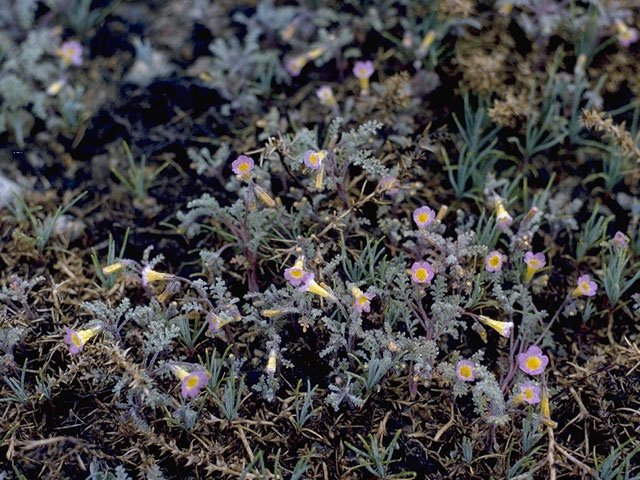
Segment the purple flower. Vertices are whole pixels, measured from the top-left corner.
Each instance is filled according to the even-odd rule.
[[[304,269],[304,257],[300,255],[294,264],[294,266],[286,269],[284,275],[285,279],[289,281],[292,285],[296,287],[306,282],[309,275]]]
[[[365,78],[367,79],[371,77],[374,72],[373,62],[369,61],[357,61],[353,68],[353,73],[357,78],[361,79]]]
[[[208,384],[209,378],[208,372],[200,371],[195,371],[181,378],[181,392],[182,396],[186,399],[190,397],[195,398],[199,394],[201,389]]]
[[[529,381],[520,385],[520,398],[527,403],[533,405],[541,402],[541,391],[540,387],[533,383]]]
[[[618,247],[622,248],[626,248],[628,245],[628,238],[623,232],[619,231],[617,231],[614,236],[613,241]]]
[[[351,288],[351,292],[354,298],[355,308],[357,312],[370,312],[370,302],[376,295],[373,293],[365,293],[357,287],[353,286]]]
[[[309,168],[313,170],[319,169],[322,164],[324,157],[324,152],[316,152],[312,150],[307,150],[304,155],[304,164]]]
[[[467,382],[471,382],[475,380],[476,374],[475,370],[475,366],[473,362],[469,360],[460,360],[456,367],[456,373],[459,380]]]
[[[586,274],[579,277],[577,281],[577,285],[575,289],[571,292],[571,298],[575,298],[579,296],[584,295],[590,297],[595,295],[597,290],[597,284],[591,280],[590,275]]]
[[[232,162],[232,169],[235,174],[239,177],[244,179],[248,179],[255,165],[254,160],[250,157],[244,155],[240,155],[237,159]]]
[[[546,260],[544,254],[540,252],[535,254],[531,251],[527,251],[525,255],[524,260],[527,266],[527,270],[525,280],[527,282],[529,282],[535,273],[546,265]]]
[[[545,355],[543,355],[542,351],[537,345],[531,345],[526,352],[518,354],[518,363],[521,370],[530,375],[538,375],[542,374],[550,359]]]
[[[419,284],[426,283],[430,283],[434,276],[434,272],[432,267],[429,262],[425,262],[421,263],[416,261],[412,266],[411,271],[412,281]]]
[[[291,57],[285,61],[285,70],[293,77],[299,76],[301,72],[308,60],[306,55],[301,55],[297,56]]]
[[[82,54],[83,50],[82,46],[79,42],[75,41],[68,41],[63,43],[56,53],[63,61],[64,65],[67,66],[71,65],[78,66],[82,66]]]
[[[618,40],[620,44],[625,47],[629,47],[633,43],[637,41],[639,36],[636,28],[630,28],[619,19],[616,19],[616,26],[618,34]]]
[[[427,206],[423,206],[413,211],[413,219],[417,226],[421,229],[425,228],[433,222],[436,216],[436,212]]]
[[[381,179],[379,183],[379,188],[383,191],[388,195],[395,195],[399,190],[398,185],[398,181],[395,176],[389,175]]]
[[[69,328],[65,328],[65,334],[64,341],[69,347],[69,352],[71,355],[75,355],[79,353],[83,349],[84,345],[88,340],[94,336],[101,330],[101,326],[98,326],[91,328],[77,331]]]
[[[330,86],[325,85],[317,89],[316,94],[321,104],[333,107],[336,103],[336,101],[332,89]]]
[[[496,272],[500,270],[504,261],[506,257],[497,251],[492,251],[486,256],[485,263],[485,267],[487,271],[492,272]]]

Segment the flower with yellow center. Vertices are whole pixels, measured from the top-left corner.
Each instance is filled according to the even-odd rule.
[[[373,293],[365,293],[356,286],[351,286],[351,292],[354,299],[354,303],[356,311],[361,312],[370,312],[370,302],[376,295]]]
[[[304,269],[304,256],[299,256],[296,260],[293,267],[285,269],[284,277],[294,286],[298,286],[305,282],[308,274]]]
[[[527,271],[525,277],[525,282],[529,282],[537,271],[542,268],[546,265],[546,260],[544,254],[540,252],[535,254],[531,251],[528,251],[525,255],[524,260],[527,266]]]
[[[518,354],[518,363],[521,370],[530,375],[537,375],[542,374],[550,359],[547,356],[542,354],[542,350],[536,345],[531,345],[526,352]]]
[[[65,328],[65,334],[64,341],[69,347],[69,352],[71,355],[75,355],[83,349],[85,343],[99,332],[103,328],[100,326],[90,328],[77,331],[69,328]]]
[[[476,373],[475,372],[475,366],[473,362],[468,360],[462,360],[458,362],[456,368],[456,372],[458,379],[466,382],[470,382],[475,380]]]
[[[571,298],[576,298],[583,295],[586,296],[595,296],[597,289],[597,283],[593,282],[588,274],[586,274],[579,277],[578,279],[576,288],[571,292]]]

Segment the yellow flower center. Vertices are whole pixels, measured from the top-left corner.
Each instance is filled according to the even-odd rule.
[[[71,337],[72,340],[75,346],[76,345],[78,347],[82,347],[84,343],[83,342],[79,335],[77,333],[73,333]]]
[[[420,281],[424,281],[426,280],[428,275],[426,270],[423,268],[418,268],[415,273],[415,277]]]
[[[631,38],[632,36],[632,32],[631,30],[627,30],[622,33],[621,32],[621,37],[623,40],[627,40]]]
[[[368,72],[366,68],[362,67],[358,70],[358,76],[361,77],[366,77],[368,74]]]
[[[530,259],[528,263],[528,266],[532,268],[538,268],[540,267],[540,263],[539,261],[535,259]]]
[[[250,168],[248,163],[247,162],[243,162],[239,164],[238,169],[239,171],[243,173],[248,171]]]
[[[304,273],[302,270],[297,269],[293,269],[290,271],[290,275],[294,278],[300,278],[302,277]]]
[[[194,375],[194,376],[191,377],[187,379],[186,384],[187,389],[192,389],[196,387],[198,383],[198,377]]]
[[[315,153],[311,153],[309,157],[309,160],[312,165],[316,165],[318,162],[318,157]]]
[[[357,301],[360,305],[366,305],[369,299],[364,295],[363,295],[359,297]]]
[[[491,267],[498,267],[498,266],[500,262],[500,256],[499,258],[496,254],[489,259],[489,263]]]
[[[529,370],[537,370],[541,365],[541,361],[538,357],[533,356],[529,357],[528,357],[526,361],[526,365]]]
[[[466,378],[470,378],[472,375],[472,371],[471,367],[467,365],[464,365],[459,368],[459,372],[458,372],[460,376]]]
[[[527,399],[532,399],[534,395],[532,390],[530,388],[526,388],[524,391],[524,395],[526,398]]]
[[[423,224],[429,221],[430,217],[429,213],[423,212],[419,214],[417,218],[419,223]]]
[[[585,294],[590,292],[590,286],[586,281],[585,283],[584,281],[580,283],[580,286],[582,290]]]

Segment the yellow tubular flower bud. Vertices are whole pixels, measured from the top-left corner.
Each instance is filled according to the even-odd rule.
[[[540,403],[541,413],[545,418],[550,418],[550,413],[549,400],[546,394],[547,393],[545,393],[542,398]]]
[[[316,177],[315,184],[315,188],[318,190],[322,190],[323,186],[323,179],[324,167],[325,166],[321,165],[317,172]]]
[[[310,60],[315,60],[315,59],[320,57],[324,52],[324,48],[315,48],[308,52],[307,57]]]
[[[519,404],[524,402],[524,397],[522,393],[519,393],[513,397],[513,400],[512,400],[514,404]]]
[[[82,341],[83,345],[84,344],[91,338],[97,334],[102,328],[101,326],[97,326],[95,327],[78,331],[78,335]]]
[[[262,315],[269,318],[273,317],[277,317],[280,316],[285,313],[283,310],[279,309],[266,309],[261,311],[261,315]]]
[[[430,30],[425,36],[419,48],[419,51],[423,54],[425,54],[433,43],[436,37],[436,33],[434,30]]]
[[[103,268],[102,271],[104,275],[109,275],[117,272],[123,269],[124,268],[124,264],[120,262],[116,262],[116,263],[110,265]]]
[[[172,365],[171,368],[174,373],[179,378],[177,379],[182,380],[188,376],[189,376],[189,372],[180,367],[176,365]]]
[[[444,206],[441,206],[436,217],[436,220],[441,221],[443,220],[448,210],[448,208],[446,205],[442,205]]]
[[[275,373],[276,371],[277,362],[277,358],[276,351],[272,350],[269,355],[269,356],[266,369],[266,373],[271,375]]]
[[[255,191],[258,198],[262,203],[271,208],[274,208],[276,205],[276,203],[270,196],[264,188],[258,185],[255,185]]]
[[[534,268],[530,266],[527,266],[527,269],[525,277],[525,283],[528,283],[539,269],[538,268]]]
[[[335,296],[333,295],[314,280],[311,280],[308,284],[307,292],[308,291],[318,295],[322,297],[331,299],[335,299]]]

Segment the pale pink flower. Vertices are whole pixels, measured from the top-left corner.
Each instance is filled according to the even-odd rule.
[[[473,362],[469,360],[460,360],[456,367],[456,374],[459,380],[467,382],[471,382],[475,380],[476,375],[475,366]]]
[[[412,266],[411,271],[412,281],[419,284],[426,283],[430,283],[434,276],[434,272],[432,267],[429,262],[425,262],[421,263],[416,261]]]
[[[549,361],[549,358],[543,354],[541,349],[535,345],[531,345],[526,352],[518,354],[518,360],[519,368],[526,373],[532,375],[538,375],[542,374]]]
[[[506,257],[497,251],[492,251],[486,256],[485,263],[485,267],[487,271],[492,272],[496,272],[501,269],[503,264]]]
[[[436,212],[427,206],[423,206],[413,211],[413,219],[416,224],[420,229],[424,229],[434,221],[436,217]]]

